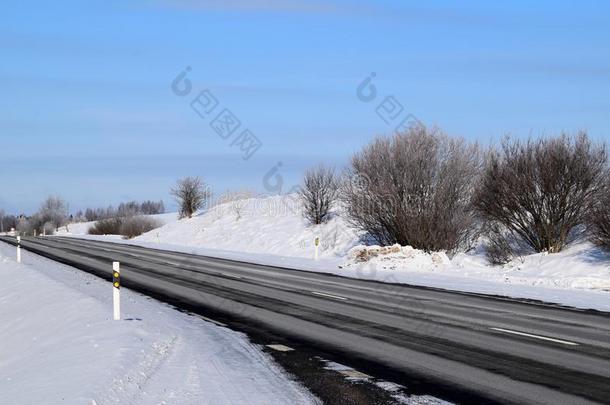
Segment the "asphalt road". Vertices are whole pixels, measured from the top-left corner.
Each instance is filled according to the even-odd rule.
[[[504,298],[358,280],[322,274],[104,242],[65,238],[23,238],[22,248],[110,279],[112,261],[120,261],[122,285],[180,305],[203,308],[246,320],[252,324],[366,361],[492,402],[546,404],[610,403],[610,314],[572,309],[536,302],[525,302]],[[1,237],[3,241],[15,244],[15,238]]]

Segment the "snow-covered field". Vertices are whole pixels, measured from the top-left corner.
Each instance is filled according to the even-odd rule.
[[[219,404],[269,404],[273,403],[300,404],[315,403],[316,399],[289,377],[243,335],[175,310],[168,306],[126,289],[122,290],[123,321],[112,321],[112,285],[91,275],[28,253],[24,251],[24,264],[18,264],[13,260],[15,249],[5,244],[0,244],[0,271],[3,281],[0,286],[0,402],[4,404]]]
[[[362,263],[354,258],[355,252],[362,249],[362,233],[352,228],[338,213],[326,224],[310,227],[295,207],[295,200],[291,195],[249,199],[238,203],[232,202],[217,206],[190,219],[170,220],[164,226],[125,243],[172,250],[336,274],[343,276],[472,292],[541,300],[572,306],[610,311],[610,254],[586,242],[575,243],[559,254],[538,254],[521,257],[503,266],[492,266],[488,264],[481,248],[465,254],[458,254],[450,260],[442,253],[430,254],[404,247],[398,252],[377,255]],[[319,260],[314,261],[314,237],[320,237]],[[82,237],[71,225],[72,235]],[[88,238],[111,240],[104,236]]]

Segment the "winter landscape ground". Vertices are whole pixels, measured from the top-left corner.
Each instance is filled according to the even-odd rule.
[[[94,276],[26,252],[22,264],[16,264],[14,248],[0,243],[0,269],[4,281],[0,286],[0,402],[7,404],[190,404],[229,404],[233,403],[264,404],[274,403],[311,404],[319,402],[290,377],[244,335],[179,311],[148,297],[123,289],[122,296],[123,322],[112,321],[112,297],[110,284]]]
[[[292,196],[272,196],[239,201],[239,209],[234,202],[217,205],[189,219],[177,220],[177,214],[164,214],[156,217],[166,225],[130,240],[125,240],[117,235],[98,236],[86,235],[91,223],[71,224],[68,232],[63,228],[58,235],[105,240],[151,247],[330,273],[348,277],[371,279],[392,283],[400,283],[544,301],[569,306],[610,311],[610,254],[586,241],[576,241],[564,251],[556,254],[539,253],[522,256],[503,266],[493,266],[489,264],[480,243],[467,253],[460,253],[450,259],[444,252],[428,253],[402,246],[398,251],[380,253],[378,247],[362,245],[364,236],[347,223],[339,210],[335,210],[332,219],[324,224],[312,226],[304,220]],[[319,260],[314,260],[314,240],[320,237]],[[358,254],[367,249],[372,252],[366,261],[359,261]]]
[[[525,2],[378,0],[59,0],[24,0],[3,3],[0,15],[0,337],[0,404],[175,405],[309,404],[354,405],[537,404],[610,404],[610,1]]]

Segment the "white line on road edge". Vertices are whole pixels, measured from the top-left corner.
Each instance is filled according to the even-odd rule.
[[[270,344],[265,346],[267,346],[267,347],[277,351],[283,352],[287,352],[295,350],[292,348],[284,345],[278,344]]]
[[[499,328],[492,327],[489,329],[502,332],[512,334],[523,336],[530,337],[542,340],[555,342],[558,343],[575,346],[580,345],[577,343],[563,340],[546,337],[527,333],[510,330]]]
[[[338,296],[319,292],[312,291],[311,293],[315,295],[322,296],[326,297],[331,298],[342,300],[348,300],[348,298]]]
[[[217,321],[213,319],[200,315],[199,315],[203,320],[207,321],[222,327],[227,327],[227,325],[219,321]]]
[[[368,379],[373,378],[369,375],[353,369],[349,369],[351,370],[339,370],[339,373],[346,377],[353,379]]]
[[[237,279],[241,279],[244,278],[240,276],[227,273],[220,273],[221,275],[232,278]]]

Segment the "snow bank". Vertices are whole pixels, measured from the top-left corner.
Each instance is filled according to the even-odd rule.
[[[235,202],[221,204],[192,218],[175,221],[133,239],[142,242],[150,242],[252,253],[261,253],[304,258],[314,258],[314,237],[320,237],[319,257],[344,257],[351,248],[359,243],[360,233],[352,228],[336,213],[328,223],[311,227],[294,207],[294,200],[288,196],[275,196],[270,197],[241,200],[237,213]]]
[[[481,249],[468,253],[457,254],[451,261],[442,252],[428,253],[407,247],[398,247],[389,252],[387,248],[357,246],[353,249],[337,271],[333,269],[331,273],[348,277],[376,280],[388,283],[398,283],[439,288],[443,289],[537,300],[581,308],[610,311],[610,255],[587,241],[572,245],[558,254],[535,254],[521,257],[503,266],[490,266]],[[377,254],[363,253],[362,249],[373,250]]]
[[[570,289],[610,290],[610,255],[588,242],[582,242],[569,247],[559,254],[534,254],[518,258],[503,266],[490,266],[482,252],[456,255],[451,261],[443,252],[427,253],[409,246],[403,247],[396,245],[390,247],[368,246],[357,246],[349,252],[348,259],[342,267],[348,269],[362,267],[369,268],[373,267],[383,270],[390,270],[398,274],[425,272],[485,280],[512,285],[526,285]]]
[[[110,284],[88,274],[24,252],[24,266],[13,262],[14,248],[0,242],[0,271],[5,282],[0,283],[0,389],[3,403],[19,404],[32,403],[100,404],[123,403],[135,404],[168,403],[193,404],[226,404],[313,403],[316,399],[294,382],[243,335],[175,310],[170,307],[126,289],[122,291],[123,321],[111,321],[112,301]]]
[[[162,227],[129,241],[114,240],[118,242],[149,247],[333,274],[348,277],[432,287],[461,291],[539,300],[583,308],[594,308],[610,312],[610,255],[587,242],[576,243],[560,253],[551,255],[539,254],[521,257],[504,266],[492,266],[488,264],[481,246],[469,253],[457,255],[450,260],[443,252],[429,254],[419,250],[400,246],[386,247],[361,245],[363,234],[349,226],[339,210],[334,212],[331,220],[326,224],[311,226],[304,220],[295,205],[295,196],[276,196],[243,200],[236,206],[234,202],[219,205],[190,219],[174,220]],[[320,237],[319,261],[313,261],[315,237]],[[85,236],[91,239],[111,240],[112,237]]]

